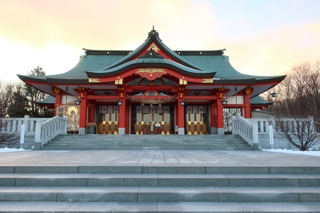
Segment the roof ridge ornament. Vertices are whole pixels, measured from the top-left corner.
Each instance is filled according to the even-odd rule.
[[[149,58],[153,58],[164,59],[164,57],[159,54],[155,51],[154,52],[153,48],[150,48],[144,55],[139,57],[139,59]]]
[[[154,25],[153,24],[152,29],[148,34],[149,37],[151,37],[155,36],[159,38],[161,40],[159,37],[159,33],[154,29]]]

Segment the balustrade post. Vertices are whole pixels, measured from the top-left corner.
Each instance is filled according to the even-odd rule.
[[[258,122],[254,120],[252,120],[252,132],[253,136],[252,145],[252,150],[256,150],[254,151],[260,150],[259,147],[258,129]]]
[[[62,121],[63,123],[63,127],[64,133],[62,134],[67,134],[68,123],[67,116],[64,116],[62,117],[66,119]]]
[[[11,128],[9,127],[12,125],[10,125],[12,122],[12,120],[7,120],[6,128],[6,132],[11,132]]]
[[[232,121],[232,135],[237,135],[238,133],[238,120],[235,118],[233,118]]]
[[[12,132],[16,132],[17,130],[17,125],[16,127],[17,122],[18,121],[14,119],[12,122]]]
[[[35,135],[35,148],[36,150],[40,150],[41,144],[41,128],[42,122],[41,120],[37,120],[36,122]]]
[[[310,122],[310,130],[311,128],[313,132],[317,130],[315,128],[313,116],[308,116],[308,118]]]
[[[29,122],[28,122],[30,118],[30,116],[29,115],[25,115],[24,117],[25,131],[25,132],[29,131],[30,127],[29,129]]]

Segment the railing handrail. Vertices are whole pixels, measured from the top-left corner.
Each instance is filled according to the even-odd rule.
[[[67,118],[62,117],[58,116],[56,116],[44,122],[38,123],[37,122],[35,139],[36,145],[36,149],[40,149],[43,145],[59,134],[67,134]]]
[[[240,116],[233,118],[232,123],[233,127],[232,132],[233,134],[238,135],[242,138],[249,144],[250,144],[253,150],[257,150],[259,149],[258,140],[258,128],[257,121],[253,120],[251,120],[251,121]]]
[[[27,115],[26,115],[22,118],[14,118],[12,117],[0,118],[0,132],[9,133],[19,132],[21,124],[25,124],[25,132],[29,134],[30,133],[35,133],[35,127],[37,122],[42,122],[49,119],[50,118],[31,118]]]
[[[257,122],[258,126],[258,134],[269,134],[269,129],[268,127],[270,123],[273,127],[273,131],[276,133],[281,133],[280,129],[275,125],[275,122],[273,117],[269,118],[254,118],[246,119],[252,122]],[[298,125],[298,123],[296,122],[307,120],[311,118],[308,118],[281,118],[282,121],[290,123],[290,125]],[[310,120],[313,121],[313,118]]]
[[[12,117],[3,117],[5,118],[0,118],[0,120],[25,120],[25,118],[24,117],[20,118]],[[46,120],[49,118],[28,118],[28,120]]]
[[[67,119],[62,117],[57,116],[52,118],[31,118],[27,115],[23,118],[0,118],[1,125],[0,128],[0,132],[9,133],[19,132],[22,124],[25,124],[25,133],[31,134],[35,134],[36,149],[40,149],[41,146],[59,134],[67,134]]]

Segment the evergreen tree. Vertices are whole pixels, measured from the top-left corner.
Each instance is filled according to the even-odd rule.
[[[31,86],[26,84],[25,87],[25,94],[29,101],[29,106],[30,116],[33,117],[42,117],[44,116],[40,109],[40,106],[36,103],[43,100],[48,97],[48,95],[35,88]],[[44,71],[42,67],[38,66],[29,72],[27,74],[31,76],[45,76],[46,72]]]

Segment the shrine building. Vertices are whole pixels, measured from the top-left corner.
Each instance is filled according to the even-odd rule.
[[[184,51],[173,51],[162,42],[157,31],[153,29],[148,33],[147,39],[136,49],[132,51],[116,50],[98,50],[84,49],[85,53],[74,68],[61,74],[40,76],[17,75],[21,80],[39,90],[53,96],[55,112],[56,116],[68,116],[68,132],[83,134],[209,134],[223,134],[227,131],[228,117],[237,113],[246,118],[251,118],[251,110],[266,107],[270,104],[263,101],[258,95],[263,92],[273,87],[283,80],[286,76],[256,76],[243,74],[239,72],[230,64],[228,56],[224,55],[225,49],[205,51],[198,50]]]

